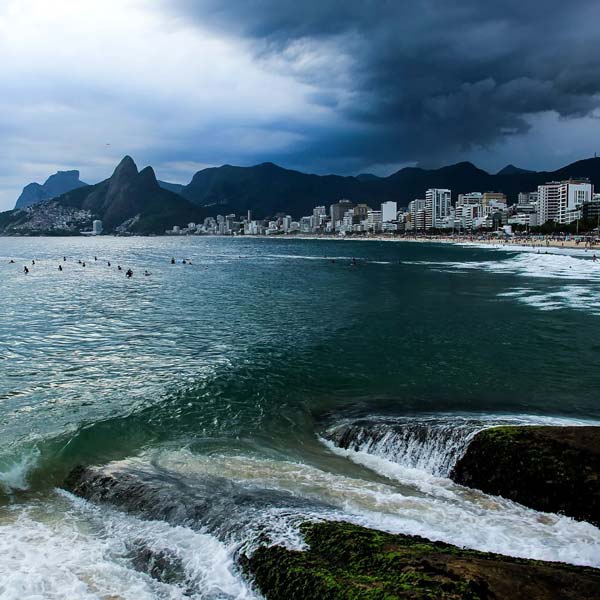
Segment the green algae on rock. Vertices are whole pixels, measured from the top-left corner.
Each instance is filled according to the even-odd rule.
[[[541,600],[591,600],[597,598],[600,587],[600,570],[555,563],[512,558],[494,554],[461,549],[455,546],[414,536],[388,534],[343,522],[324,522],[302,524],[302,532],[308,546],[307,551],[293,551],[279,546],[261,547],[251,556],[240,558],[243,569],[251,577],[267,600],[390,600],[398,598],[417,600],[516,600],[522,598]]]
[[[505,426],[485,430],[477,434],[451,473],[451,478],[458,483],[510,499],[540,511],[559,513],[600,526],[600,427],[520,426]]]

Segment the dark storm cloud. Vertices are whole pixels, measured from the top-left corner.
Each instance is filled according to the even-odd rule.
[[[574,0],[567,3],[556,0],[500,0],[490,3],[473,0],[432,0],[417,2],[374,0],[228,0],[177,0],[166,3],[199,23],[249,40],[256,55],[268,64],[279,65],[316,88],[312,101],[334,109],[349,128],[334,125],[307,134],[305,144],[294,149],[298,161],[317,152],[328,157],[344,156],[350,165],[418,160],[433,162],[451,159],[454,153],[493,146],[505,137],[529,131],[529,116],[553,110],[562,118],[579,118],[590,114],[600,105],[600,4],[595,0]]]

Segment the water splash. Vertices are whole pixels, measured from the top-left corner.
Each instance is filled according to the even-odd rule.
[[[38,463],[40,455],[39,449],[35,448],[25,452],[15,460],[4,462],[0,468],[0,490],[6,493],[10,493],[14,491],[24,491],[29,489],[29,475]]]
[[[339,423],[330,427],[323,432],[322,437],[339,448],[379,457],[407,468],[423,471],[437,477],[448,477],[453,467],[463,455],[474,436],[484,429],[501,425],[579,425],[588,424],[586,421],[524,415],[510,416],[484,415],[480,416],[430,415],[415,417],[373,417]]]

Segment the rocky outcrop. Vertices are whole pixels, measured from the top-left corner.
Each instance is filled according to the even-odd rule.
[[[99,504],[107,504],[148,519],[165,521],[173,525],[183,525],[212,532],[219,537],[226,537],[233,531],[239,531],[263,518],[268,519],[269,509],[273,507],[294,513],[306,511],[315,508],[331,508],[323,503],[299,498],[285,491],[244,485],[226,478],[209,475],[196,474],[188,476],[149,464],[131,461],[122,461],[99,468],[78,466],[72,470],[63,483],[63,488],[78,496]]]
[[[458,483],[510,499],[537,510],[563,514],[600,526],[600,427],[509,426],[492,428],[478,433],[452,471],[451,478]]]
[[[25,186],[15,205],[15,209],[22,209],[33,205],[43,201],[55,198],[63,194],[78,188],[88,186],[79,179],[80,174],[78,170],[71,170],[69,171],[59,171],[51,176],[41,185],[37,183],[31,183]]]
[[[453,546],[417,537],[384,533],[341,522],[304,524],[303,531],[308,547],[308,551],[292,551],[279,546],[259,548],[251,557],[242,558],[242,566],[267,600],[391,600],[395,599],[492,600],[590,600],[598,598],[600,586],[600,570],[561,564],[511,558],[482,552],[463,550]]]

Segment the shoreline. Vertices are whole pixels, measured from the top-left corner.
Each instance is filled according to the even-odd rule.
[[[93,239],[130,237],[131,238],[208,238],[237,240],[241,239],[280,240],[290,241],[295,240],[306,240],[352,242],[383,242],[406,243],[441,244],[452,244],[460,246],[487,247],[494,249],[502,249],[520,251],[539,251],[548,249],[577,250],[583,252],[597,252],[600,260],[600,238],[595,242],[589,242],[585,240],[541,238],[498,239],[482,238],[475,239],[471,236],[407,237],[376,235],[355,237],[320,234],[282,235],[183,235],[179,236],[165,235],[138,235],[124,236],[108,234],[94,237]],[[89,239],[93,236],[51,236],[46,235],[32,236],[6,236],[0,235],[0,238],[13,239],[22,239],[49,238],[56,239],[69,238]]]
[[[452,244],[461,246],[488,247],[495,249],[511,249],[527,251],[551,249],[578,250],[582,252],[598,252],[600,259],[600,242],[590,245],[583,242],[578,243],[573,239],[562,240],[542,239],[534,239],[504,240],[481,238],[483,239],[474,239],[470,237],[457,237],[445,236],[433,238],[373,236],[365,237],[353,237],[318,235],[303,235],[299,236],[236,236],[240,237],[250,237],[263,239],[302,240],[356,241],[365,242],[425,243]]]

